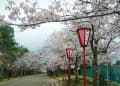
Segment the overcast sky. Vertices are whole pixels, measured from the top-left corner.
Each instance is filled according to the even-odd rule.
[[[56,31],[60,31],[62,27],[63,28],[64,26],[62,24],[58,23],[48,23],[44,24],[40,25],[41,26],[35,29],[29,29],[22,32],[21,33],[17,27],[14,27],[15,31],[15,40],[21,45],[22,45],[27,48],[31,51],[36,51],[43,48],[46,44],[46,41],[49,36],[54,32]],[[7,14],[7,12],[5,10],[6,0],[0,0],[0,12],[2,12],[1,15],[3,14]],[[50,3],[50,0],[39,0],[41,8],[47,8]]]

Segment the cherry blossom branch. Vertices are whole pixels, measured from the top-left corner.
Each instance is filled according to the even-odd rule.
[[[88,16],[74,17],[65,18],[63,19],[59,18],[59,20],[57,19],[53,20],[43,21],[37,23],[27,24],[23,25],[25,24],[19,24],[7,23],[9,25],[22,26],[28,27],[31,26],[35,26],[35,25],[47,23],[52,22],[63,22],[73,20],[83,19],[90,18],[101,17],[111,15],[116,14],[120,15],[120,11],[112,11],[112,12],[101,14]]]
[[[110,45],[110,44],[112,41],[113,40],[118,37],[120,37],[120,35],[118,35],[114,37],[113,38],[111,34],[111,37],[108,42],[106,46],[107,47],[103,49],[105,50],[99,51],[98,51],[100,55],[102,51],[102,55],[103,53],[106,54]]]

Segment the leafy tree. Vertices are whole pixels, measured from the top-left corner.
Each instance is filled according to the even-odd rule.
[[[12,63],[17,59],[15,58],[21,57],[24,53],[25,52],[29,51],[27,49],[23,47],[18,45],[18,42],[17,44],[14,38],[14,29],[12,27],[5,25],[6,26],[1,26],[0,29],[0,47],[1,57],[0,60],[1,58],[2,62],[7,63]]]
[[[13,38],[14,36],[14,32],[13,28],[12,28],[8,26],[1,26],[0,29],[0,47],[1,51],[0,49],[1,52],[6,52],[6,50],[10,50],[14,49],[16,44],[17,44]]]

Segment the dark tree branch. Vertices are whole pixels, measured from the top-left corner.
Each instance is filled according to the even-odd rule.
[[[106,49],[106,53],[108,49],[110,44],[111,43],[113,39],[111,35],[110,41],[109,39]]]
[[[82,0],[78,0],[80,1],[88,4],[91,4],[92,2]]]
[[[92,33],[90,42],[92,51],[93,51],[93,54],[95,52],[93,44],[94,38],[94,25],[92,23],[91,27],[92,25]]]

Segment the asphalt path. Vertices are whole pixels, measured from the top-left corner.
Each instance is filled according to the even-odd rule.
[[[44,75],[34,75],[30,76],[27,76],[19,78],[13,81],[8,82],[0,85],[1,86],[56,86],[54,81],[53,81],[46,76]]]

